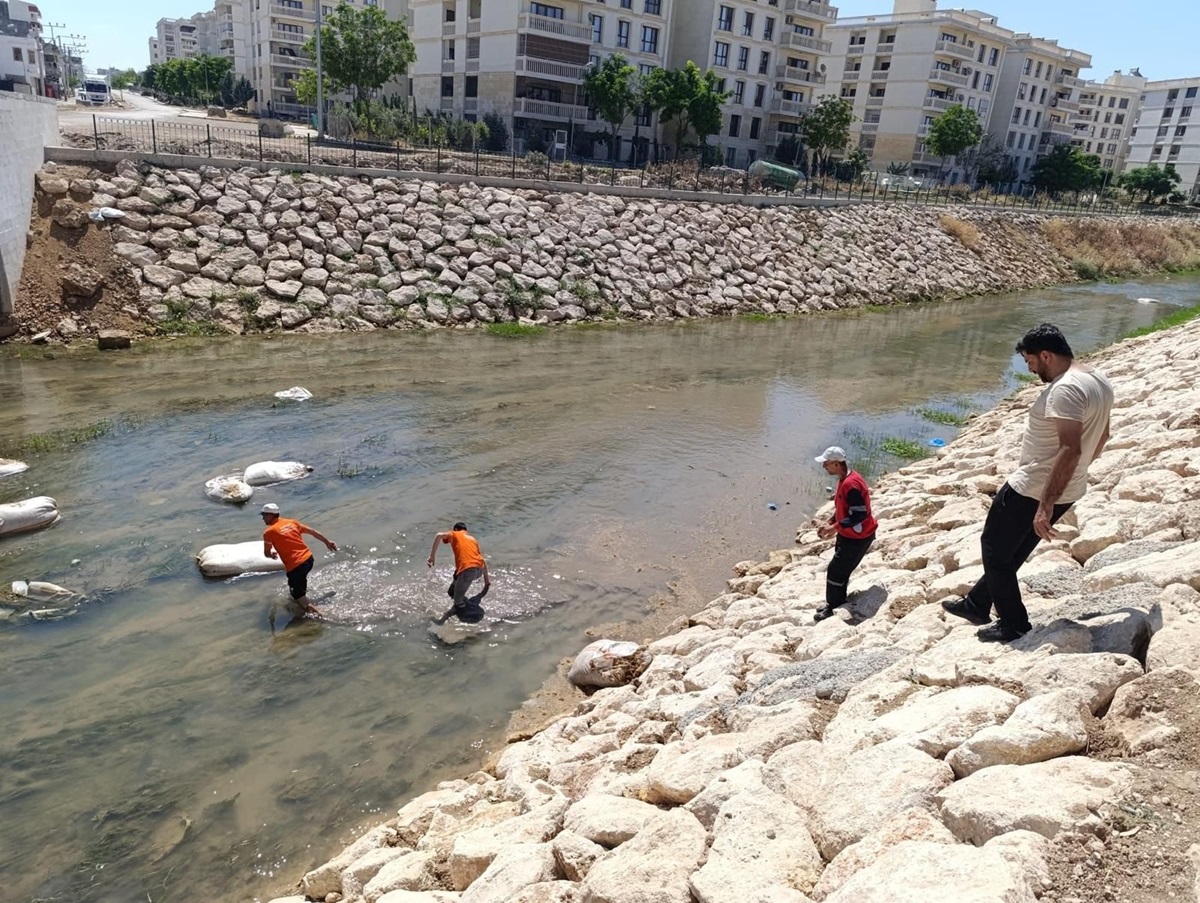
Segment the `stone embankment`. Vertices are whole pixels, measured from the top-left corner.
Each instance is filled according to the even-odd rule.
[[[29,335],[50,330],[50,338],[90,335],[104,325],[89,313],[101,308],[141,332],[223,333],[424,328],[516,321],[657,320],[752,313],[795,313],[986,293],[1075,280],[1077,272],[1047,235],[1048,217],[1010,213],[936,210],[890,205],[822,209],[760,208],[455,185],[396,178],[369,179],[248,170],[165,170],[119,163],[116,175],[63,168],[39,173],[39,212],[46,229],[34,229],[35,242],[77,246],[82,231],[101,232],[109,243],[105,257],[122,269],[49,254],[27,281],[17,312]],[[1171,223],[1124,219],[1119,228],[1144,230],[1166,242]],[[97,225],[85,213],[105,206],[124,215]]]
[[[1040,545],[1020,575],[1036,629],[1012,645],[982,643],[973,626],[946,615],[937,602],[964,592],[981,574],[979,538],[990,500],[1016,462],[1023,417],[1041,388],[1030,387],[972,423],[951,446],[880,481],[874,496],[881,537],[852,581],[851,605],[815,625],[830,548],[805,526],[794,547],[736,567],[727,592],[648,647],[653,661],[629,686],[600,690],[529,739],[507,745],[483,770],[419,796],[300,882],[300,894],[274,903],[316,900],[379,903],[832,903],[1113,900],[1194,899],[1196,777],[1200,768],[1200,709],[1195,671],[1200,620],[1200,323],[1117,345],[1095,357],[1117,389],[1112,441],[1092,469],[1089,493],[1063,520],[1060,539]]]

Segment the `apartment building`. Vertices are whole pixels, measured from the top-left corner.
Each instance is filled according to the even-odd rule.
[[[1192,201],[1200,199],[1200,77],[1194,78],[1147,82],[1142,97],[1141,106],[1124,166],[1125,171],[1150,164],[1174,168],[1182,178],[1179,190]]]
[[[165,61],[166,58],[163,50],[162,43],[157,37],[152,37],[148,39],[148,53],[151,65],[158,65]]]
[[[36,6],[17,0],[0,0],[0,90],[42,96],[46,96],[45,72],[41,38],[42,26],[40,12]]]
[[[995,17],[978,11],[936,10],[934,0],[896,0],[892,14],[844,19],[826,29],[833,46],[828,66],[826,93],[834,93],[852,103],[855,120],[851,128],[851,144],[865,149],[875,170],[882,171],[887,165],[908,163],[913,176],[936,176],[944,162],[926,148],[923,141],[933,120],[956,104],[976,111],[985,130],[993,119],[1001,73],[1015,33],[1000,26]],[[948,180],[957,182],[962,172],[947,160]]]
[[[614,53],[621,53],[644,74],[665,63],[668,46],[670,13],[675,0],[550,0],[543,2],[516,0],[410,0],[410,23],[418,58],[412,72],[412,93],[418,113],[443,113],[472,121],[492,112],[510,121],[515,148],[520,152],[531,146],[559,147],[570,144],[590,156],[607,154],[607,144],[588,140],[609,128],[588,109],[582,83],[587,67]],[[623,139],[637,137],[639,158],[643,159],[654,130],[650,117],[640,110],[621,132]]]
[[[215,35],[213,55],[223,57],[230,60],[236,75],[249,77],[251,65],[249,51],[249,24],[248,7],[253,0],[217,0],[213,11]]]
[[[174,59],[185,59],[194,57],[205,52],[206,48],[200,41],[209,36],[212,30],[204,20],[212,13],[198,13],[189,18],[174,19],[162,18],[156,24],[156,37],[161,58],[158,62]],[[152,45],[151,50],[152,58],[154,54]]]
[[[1128,74],[1116,71],[1102,82],[1091,80],[1079,87],[1080,110],[1073,120],[1075,129],[1072,143],[1086,154],[1094,154],[1100,157],[1103,168],[1115,174],[1122,172],[1129,149],[1129,143],[1147,81],[1136,68]]]
[[[686,12],[680,7],[672,25],[670,67],[679,68],[694,60],[702,69],[712,69],[721,79],[721,87],[731,95],[723,106],[722,130],[709,141],[722,147],[725,165],[744,167],[775,148],[787,135],[796,133],[805,112],[812,106],[815,92],[825,83],[825,62],[831,46],[824,36],[826,27],[836,21],[838,9],[818,0],[688,0]]]
[[[988,130],[995,140],[1002,143],[1015,169],[1019,181],[1028,182],[1037,159],[1058,145],[1072,143],[1075,137],[1076,123],[1081,117],[1080,90],[1085,83],[1079,73],[1091,65],[1090,54],[1061,47],[1053,40],[1017,33],[1005,58],[996,96],[997,112],[992,116]]]

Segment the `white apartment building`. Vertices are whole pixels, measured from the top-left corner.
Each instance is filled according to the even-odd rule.
[[[37,6],[17,0],[0,0],[0,90],[42,96],[46,96],[45,67],[41,43],[42,22],[40,12]]]
[[[1178,190],[1193,201],[1200,198],[1200,77],[1194,78],[1147,82],[1125,165],[1125,171],[1150,164],[1174,168],[1182,178]]]
[[[1018,33],[1014,38],[1005,60],[996,99],[998,107],[987,130],[995,140],[1002,143],[1015,168],[1018,181],[1027,182],[1038,157],[1047,153],[1057,144],[1070,143],[1074,140],[1077,120],[1081,117],[1080,96],[1084,80],[1080,78],[1080,71],[1091,66],[1091,55],[1062,47],[1055,41]]]
[[[249,78],[250,72],[248,7],[252,0],[217,0],[214,7],[215,48],[213,54],[230,60],[235,74]]]
[[[831,45],[824,37],[826,27],[836,21],[837,8],[814,0],[688,0],[686,9],[679,7],[672,26],[670,68],[680,68],[690,61],[719,75],[722,89],[731,93],[723,108],[722,130],[709,143],[721,146],[725,165],[744,167],[774,148],[784,135],[797,131],[801,117],[813,102],[813,95],[825,81],[825,60]]]
[[[934,119],[956,104],[975,110],[985,131],[993,119],[1002,68],[1015,34],[999,25],[995,17],[978,11],[936,10],[934,0],[896,0],[892,14],[842,19],[825,31],[833,43],[825,90],[852,102],[855,120],[851,127],[851,145],[859,144],[868,154],[873,168],[882,172],[888,164],[910,163],[913,176],[936,176],[944,161],[927,150],[922,140]],[[961,178],[961,171],[949,161],[945,162],[951,183]]]
[[[189,18],[174,19],[162,18],[156,24],[156,37],[161,58],[158,62],[174,59],[185,59],[194,57],[203,52],[198,41],[198,30],[202,35],[208,31],[201,26],[200,20],[205,14],[199,13]],[[153,58],[153,46],[150,52]]]
[[[1100,156],[1103,168],[1115,174],[1122,173],[1129,148],[1129,143],[1147,81],[1135,68],[1128,74],[1117,71],[1103,81],[1087,81],[1079,89],[1080,114],[1074,119],[1075,129],[1072,143],[1084,153]]]
[[[166,58],[163,51],[161,41],[156,37],[152,37],[148,39],[148,52],[151,65],[156,65],[164,62]]]

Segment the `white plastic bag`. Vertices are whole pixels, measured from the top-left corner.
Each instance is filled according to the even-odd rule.
[[[205,495],[214,500],[237,504],[246,503],[253,495],[253,487],[235,475],[218,476],[205,482]]]
[[[649,657],[644,648],[636,643],[627,641],[599,640],[588,645],[576,657],[567,674],[569,682],[578,687],[597,688],[621,686],[628,683],[642,673],[649,663]]]
[[[197,561],[202,574],[211,577],[235,576],[250,572],[284,571],[283,561],[263,556],[263,541],[254,541],[229,544],[219,544],[206,547],[197,556]]]
[[[274,393],[274,397],[281,400],[302,401],[311,399],[313,396],[311,392],[305,388],[297,386]]]
[[[267,461],[253,464],[247,467],[241,478],[246,483],[252,486],[261,486],[304,478],[313,471],[313,467],[297,462],[285,462]]]
[[[10,476],[22,473],[28,470],[28,465],[23,462],[11,459],[0,458],[0,477]]]
[[[91,221],[99,223],[109,219],[120,219],[126,216],[125,212],[116,208],[110,207],[100,207],[89,212],[88,216]]]
[[[0,505],[0,536],[9,535],[40,529],[53,525],[60,519],[56,501],[52,498],[43,496],[8,504]]]
[[[76,594],[65,588],[48,582],[36,581],[19,581],[12,582],[12,591],[14,595],[41,602],[63,602],[75,598]]]

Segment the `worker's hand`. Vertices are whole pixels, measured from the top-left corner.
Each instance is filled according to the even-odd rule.
[[[1033,527],[1036,534],[1041,538],[1045,540],[1050,541],[1059,537],[1059,533],[1054,528],[1051,522],[1052,510],[1048,507],[1040,504],[1033,521]]]
[[[272,559],[278,559],[278,554],[273,548],[267,555]]]
[[[837,531],[834,525],[826,524],[818,528],[818,534],[820,538],[825,539],[833,537]]]
[[[327,548],[331,551],[337,551],[338,547],[336,543],[332,541],[326,541]]]
[[[435,560],[432,556],[427,559],[427,565],[432,568],[434,566]]]

